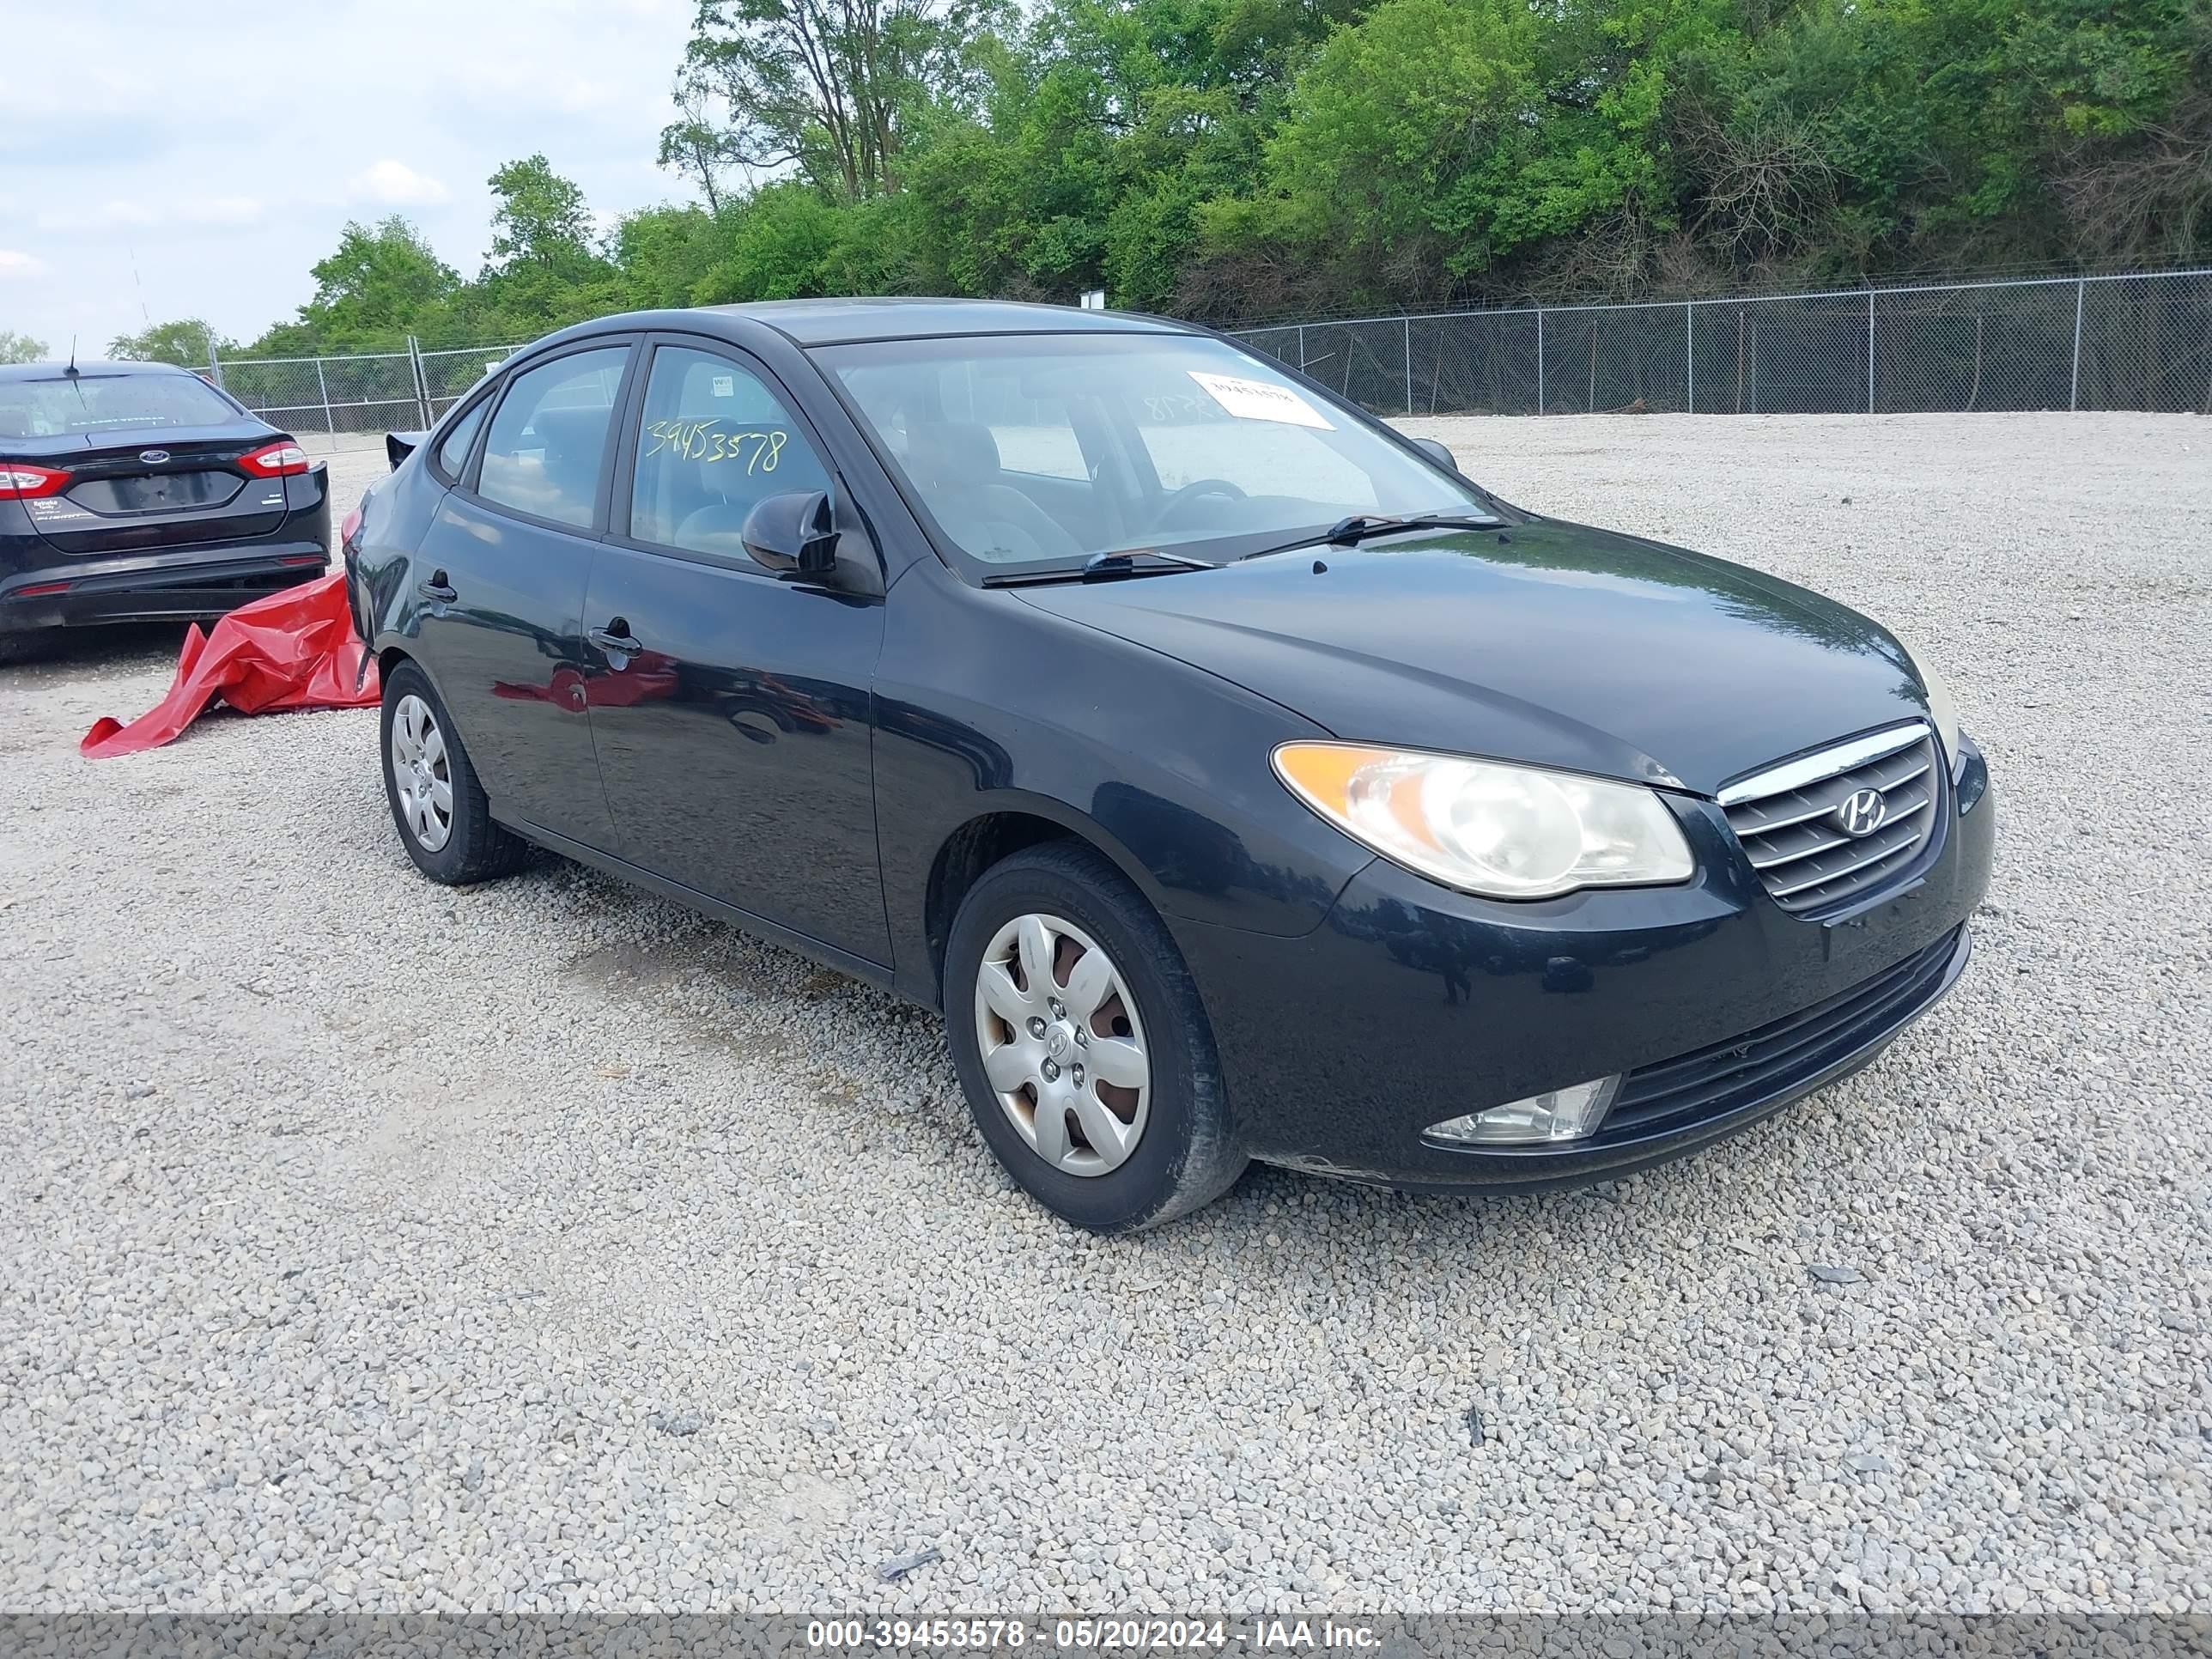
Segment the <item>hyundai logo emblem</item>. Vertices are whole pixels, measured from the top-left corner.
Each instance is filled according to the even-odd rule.
[[[149,465],[160,465],[171,459],[171,453],[167,450],[156,448],[141,451],[138,458],[141,462]]]
[[[1886,820],[1887,812],[1887,799],[1879,789],[1865,787],[1854,792],[1836,810],[1832,817],[1838,827],[1854,838],[1863,837],[1875,832]]]

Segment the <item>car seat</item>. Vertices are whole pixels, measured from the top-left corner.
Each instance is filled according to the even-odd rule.
[[[976,422],[939,421],[914,423],[908,429],[906,469],[927,507],[949,535],[975,557],[1005,562],[1079,556],[1083,549],[1071,534],[1026,495],[1006,482],[995,439],[988,427]]]
[[[776,471],[762,471],[737,453],[720,460],[701,459],[690,471],[676,468],[672,483],[680,486],[683,503],[697,503],[678,521],[673,544],[683,548],[735,556],[743,553],[742,530],[754,507],[771,495],[798,491],[827,490],[830,485],[805,445],[794,435],[782,447]],[[671,516],[682,507],[672,501]]]

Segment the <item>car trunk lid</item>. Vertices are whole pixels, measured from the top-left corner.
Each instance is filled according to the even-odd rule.
[[[286,482],[283,477],[258,476],[242,459],[265,448],[279,436],[258,425],[106,431],[68,438],[3,441],[11,459],[67,472],[69,483],[59,492],[22,503],[42,539],[63,553],[111,553],[264,535],[282,525],[289,510]]]

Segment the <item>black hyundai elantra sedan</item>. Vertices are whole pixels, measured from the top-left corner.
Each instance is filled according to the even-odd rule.
[[[1960,975],[1993,854],[1987,771],[1934,673],[1875,622],[1814,593],[1716,559],[1516,509],[1459,473],[1442,447],[1401,435],[1304,377],[1201,329],[1139,316],[986,302],[825,301],[618,316],[561,331],[502,365],[371,491],[345,542],[353,605],[384,673],[382,754],[392,812],[408,854],[434,880],[474,883],[514,870],[533,843],[600,867],[944,1012],[957,1069],[982,1137],[1028,1191],[1065,1218],[1103,1231],[1160,1224],[1220,1194],[1253,1158],[1402,1189],[1521,1188],[1598,1180],[1684,1154],[1865,1065]]]
[[[163,362],[71,362],[0,366],[0,659],[41,630],[67,626],[158,620],[204,620],[326,571],[331,542],[326,469],[295,441],[193,374]]]

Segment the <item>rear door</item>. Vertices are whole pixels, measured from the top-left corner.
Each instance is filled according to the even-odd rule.
[[[13,436],[0,439],[9,458],[66,473],[64,488],[23,503],[33,528],[57,551],[72,555],[125,553],[267,536],[283,526],[289,507],[283,464],[304,469],[304,454],[278,459],[270,453],[289,440],[237,408],[222,394],[190,374],[149,372],[99,373],[10,384],[0,394],[13,406],[0,412]]]
[[[588,665],[580,623],[587,576],[607,523],[611,434],[633,341],[625,337],[590,338],[518,370],[499,388],[477,455],[442,499],[415,556],[411,576],[417,653],[446,702],[497,814],[597,848],[611,849],[615,838],[592,744],[584,680]]]

